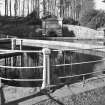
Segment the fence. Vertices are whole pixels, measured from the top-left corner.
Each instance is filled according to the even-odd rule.
[[[20,71],[20,73],[24,73],[25,75],[21,74],[22,78],[16,78],[16,76],[11,78],[11,77],[6,74],[3,77],[1,73],[0,76],[0,92],[2,89],[2,81],[23,82],[32,82],[36,83],[41,82],[41,89],[45,89],[49,87],[49,88],[54,87],[61,85],[67,84],[71,84],[82,80],[84,85],[86,81],[86,80],[95,79],[97,79],[97,77],[102,78],[104,78],[105,77],[103,74],[105,71],[105,69],[104,69],[100,71],[90,71],[86,72],[86,71],[81,72],[75,71],[75,67],[82,69],[84,68],[83,66],[85,63],[85,66],[89,66],[89,64],[91,64],[103,62],[105,61],[105,58],[102,59],[98,58],[94,60],[90,59],[86,61],[81,61],[80,59],[77,63],[74,59],[73,61],[73,57],[78,58],[76,51],[77,50],[83,50],[81,49],[69,50],[52,50],[47,48],[43,48],[43,49],[39,51],[33,50],[22,50],[22,40],[20,40],[19,50],[16,50],[16,39],[12,39],[11,42],[11,49],[13,50],[1,50],[4,54],[4,57],[0,57],[3,61],[5,63],[0,65],[0,70],[3,72],[8,73],[6,72],[15,70],[15,72],[18,71]],[[33,62],[33,58],[34,59],[36,59],[36,52],[42,58],[41,61],[40,66],[38,62],[34,64],[32,63],[36,61],[34,60]],[[35,72],[34,75],[30,75],[31,77],[24,76],[31,72],[29,71],[33,71]],[[32,60],[31,61],[27,55],[28,54],[32,54],[35,56],[33,57],[32,55]],[[88,49],[83,49],[85,50],[90,50]],[[80,53],[80,58],[82,57]],[[73,74],[76,72],[77,72],[77,74]],[[15,53],[13,54],[9,54],[12,53]],[[6,57],[5,54],[6,53],[8,54],[6,54]],[[30,73],[33,74],[33,73],[34,72]],[[9,53],[8,53],[7,52],[11,52]],[[26,73],[24,72],[27,71]],[[95,78],[92,77],[94,76]],[[94,49],[96,49],[95,47]],[[98,50],[98,47],[97,48]]]

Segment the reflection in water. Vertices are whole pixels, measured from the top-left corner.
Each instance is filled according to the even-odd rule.
[[[75,65],[71,64],[73,65],[63,66],[53,67],[52,70],[53,68],[52,77],[53,75],[55,76],[56,74],[57,78],[59,76],[63,77],[64,76],[72,75],[70,76],[83,74],[88,73],[90,73],[97,70],[100,70],[96,68],[100,68],[101,70],[100,65],[100,64],[104,66],[103,62],[98,62],[100,63],[91,63],[77,64]],[[86,62],[100,60],[101,58],[99,57],[87,55],[84,54],[74,53],[67,51],[66,52],[62,52],[62,55],[61,53],[59,54],[54,54],[54,55],[52,54],[53,57],[51,58],[55,59],[55,63],[53,59],[53,63],[50,63],[52,64],[54,63],[59,65],[60,64],[68,64],[75,63]],[[81,80],[83,78],[82,76],[80,77],[76,77],[64,79],[61,79],[60,83],[61,82],[68,82],[73,83]],[[94,76],[92,75],[89,75],[85,76],[85,78],[88,78]],[[52,80],[54,80],[53,78]]]
[[[100,73],[96,73],[93,75],[89,75],[84,78],[87,78],[91,77],[96,75],[102,73],[102,71],[105,67],[105,62],[93,63],[78,64],[74,65],[62,66],[55,66],[53,65],[65,64],[78,63],[82,62],[86,62],[98,60],[102,59],[102,58],[94,56],[86,55],[72,52],[68,51],[64,52],[63,51],[61,52],[51,52],[51,57],[50,55],[51,61],[51,82],[52,84],[56,84],[60,82],[68,82],[73,83],[81,80],[84,77],[79,77],[63,79],[59,80],[58,77],[61,77],[71,75],[76,75],[88,73],[95,71],[101,71]],[[26,69],[16,70],[17,69],[11,71],[9,70],[2,70],[3,72],[1,74],[3,77],[16,78],[42,78],[42,75],[43,69]],[[37,54],[27,53],[29,54],[25,54],[23,58],[24,62],[23,61],[23,66],[33,67],[34,66],[41,66],[43,61],[42,55],[41,54]],[[10,85],[24,86],[41,86],[41,83],[43,82],[16,82],[12,81]],[[4,74],[6,73],[6,75]]]

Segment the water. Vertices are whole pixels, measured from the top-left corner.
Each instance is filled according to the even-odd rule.
[[[105,62],[94,63],[73,65],[63,66],[57,67],[53,65],[66,64],[76,63],[92,61],[103,59],[101,58],[96,56],[92,56],[78,53],[75,53],[68,51],[65,52],[60,53],[56,52],[52,52],[50,57],[51,59],[51,83],[54,84],[55,84],[59,82],[64,82],[71,81],[71,83],[77,82],[81,80],[82,79],[82,75],[81,77],[77,77],[66,79],[62,79],[58,81],[58,77],[70,76],[83,74],[88,73],[90,73],[96,71],[101,71],[103,70],[105,66]],[[41,79],[42,77],[43,69],[11,69],[3,69],[3,68],[1,69],[3,77],[10,78],[14,78],[27,79]],[[29,67],[40,66],[42,65],[43,59],[41,53],[40,55],[36,54],[28,53],[29,54],[24,54],[24,61],[22,65],[25,66]],[[21,82],[11,81],[13,82],[9,82],[8,81],[9,85],[24,86],[41,86],[41,83],[43,82]],[[100,74],[98,73],[99,74],[95,73],[97,74],[88,75],[84,78],[89,78],[93,76]],[[16,66],[17,65],[18,67],[18,64],[14,65]],[[7,81],[6,82],[7,84]]]

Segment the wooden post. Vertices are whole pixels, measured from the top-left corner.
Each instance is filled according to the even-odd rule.
[[[42,88],[43,89],[49,86],[50,84],[50,53],[51,53],[50,49],[46,48],[45,48],[41,51],[43,51],[43,81],[41,89]]]

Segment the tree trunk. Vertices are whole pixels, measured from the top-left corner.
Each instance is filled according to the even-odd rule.
[[[27,4],[28,16],[29,14],[29,8],[30,8],[29,4],[29,0],[27,0]]]
[[[11,5],[11,0],[10,0],[9,5],[10,12],[10,16],[12,16]]]
[[[25,4],[25,0],[23,0],[23,8],[22,15],[24,18],[24,14]]]

